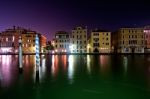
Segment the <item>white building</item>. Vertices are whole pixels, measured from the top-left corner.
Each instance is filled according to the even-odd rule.
[[[77,27],[72,30],[72,35],[70,41],[71,41],[70,44],[70,49],[71,53],[87,53],[87,27]]]
[[[63,31],[58,31],[55,35],[54,43],[55,53],[64,53],[69,52],[69,34],[67,32]]]

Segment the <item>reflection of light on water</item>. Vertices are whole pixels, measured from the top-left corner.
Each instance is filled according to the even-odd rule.
[[[87,55],[87,68],[89,75],[91,73],[91,69],[90,64],[91,60],[90,59],[90,55]]]
[[[107,61],[105,56],[104,55],[100,55],[100,62],[101,66],[102,66],[106,65]]]
[[[58,55],[52,55],[52,64],[51,71],[53,76],[55,77],[57,75],[58,69]]]
[[[63,60],[62,58],[63,62],[63,68],[65,72],[67,68],[67,55],[63,55]]]
[[[54,55],[52,55],[52,66],[51,71],[52,69],[52,73],[54,76],[55,69],[54,64],[55,60],[54,59]]]
[[[73,68],[74,59],[72,55],[69,55],[68,61],[69,61],[68,73],[68,77],[70,81],[70,85],[71,84],[73,83],[73,79],[74,67]]]
[[[128,63],[128,58],[127,57],[123,57],[123,62],[125,73],[126,75]]]
[[[46,68],[46,60],[45,55],[41,55],[40,60],[41,60],[40,64],[41,63],[39,67],[39,81],[40,83],[45,76]],[[34,61],[34,78],[36,81],[36,62]],[[36,56],[34,56],[34,60],[37,58],[36,57]]]
[[[40,76],[40,80],[45,76],[46,68],[46,60],[45,55],[42,55],[41,58],[41,63],[39,75]]]
[[[2,86],[9,86],[11,83],[12,76],[11,73],[11,67],[12,69],[11,65],[12,66],[11,62],[12,58],[12,56],[8,55],[2,55],[1,58],[0,63],[1,61],[1,67],[0,65],[1,71],[0,72],[1,72],[0,76],[1,75],[2,82]]]
[[[110,72],[110,63],[111,65],[110,57],[106,55],[100,55],[100,69],[101,73],[105,76],[109,76],[108,75]]]

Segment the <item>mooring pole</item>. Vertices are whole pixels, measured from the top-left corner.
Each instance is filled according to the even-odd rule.
[[[35,49],[36,54],[36,81],[39,81],[39,73],[40,61],[40,57],[39,53],[40,55],[39,50],[39,39],[38,34],[36,34],[35,43],[36,48],[35,46],[36,50]]]
[[[22,40],[20,35],[19,40],[19,72],[22,73],[23,72],[23,68],[22,57]]]

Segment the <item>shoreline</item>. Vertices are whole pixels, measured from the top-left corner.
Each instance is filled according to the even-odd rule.
[[[40,53],[40,55],[150,55],[150,53]],[[17,53],[0,53],[0,55],[20,55]],[[35,55],[35,53],[23,53],[23,55]]]

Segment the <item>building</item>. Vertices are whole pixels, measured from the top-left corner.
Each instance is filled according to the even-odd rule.
[[[144,53],[144,49],[145,45],[144,38],[143,28],[121,28],[120,30],[119,28],[118,34],[118,38],[119,38],[118,42],[119,52],[124,53]]]
[[[144,32],[145,44],[145,52],[150,52],[150,26],[145,26],[144,28]]]
[[[41,53],[46,52],[46,47],[47,39],[44,35],[40,34],[39,33],[39,38],[40,42],[39,40],[40,44],[40,51]]]
[[[54,41],[53,44],[53,45],[55,49],[55,53],[64,53],[69,52],[69,42],[70,42],[69,38],[69,34],[67,32],[63,31],[58,31],[57,33],[56,31],[55,38],[53,41]]]
[[[89,38],[88,51],[90,53],[111,53],[111,32],[109,32],[102,30],[97,30],[99,29],[92,31],[90,39]]]
[[[11,29],[7,29],[4,31],[0,33],[0,53],[18,53],[19,45],[18,40],[19,42],[19,37],[23,38],[22,39],[22,48],[24,53],[34,53],[35,51],[35,36],[37,33],[34,31],[28,30],[21,27],[15,27],[15,26]],[[40,43],[40,52],[43,52],[45,47],[46,47],[46,37],[42,36],[44,35],[38,34],[39,35]]]
[[[21,35],[22,39],[22,49],[23,53],[35,53],[35,42],[36,32],[34,31],[27,31],[26,33],[22,33]]]
[[[26,32],[21,34],[22,40],[22,47],[23,53],[35,53],[35,38],[37,33],[35,32],[37,31],[28,31]],[[45,52],[46,46],[46,37],[41,34],[38,34],[39,38],[40,50],[41,53]]]
[[[26,32],[26,30],[20,27],[15,27],[15,26],[11,29],[7,29],[4,31],[0,33],[0,52],[3,53],[14,52],[12,53],[17,52],[18,52],[18,51],[19,43],[18,45],[19,36],[21,36],[21,32],[22,33]]]
[[[87,27],[77,27],[72,30],[71,40],[69,41],[71,41],[70,44],[70,52],[73,53],[87,53]]]
[[[118,31],[115,31],[111,33],[111,44],[112,48],[111,51],[112,49],[112,53],[118,53]]]

